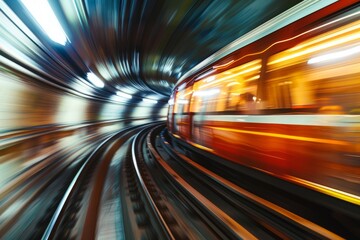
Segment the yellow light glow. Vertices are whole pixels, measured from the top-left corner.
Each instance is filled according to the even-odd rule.
[[[359,41],[360,37],[360,21],[358,21],[339,29],[337,29],[325,34],[323,34],[317,37],[307,41],[286,51],[276,55],[269,61],[268,65],[271,65],[279,63],[299,57],[317,52],[347,43]]]
[[[247,57],[259,55],[265,52],[274,46],[279,44],[291,41],[300,37],[308,34],[312,32],[317,31],[321,29],[342,21],[360,14],[360,11],[357,11],[357,12],[347,15],[343,17],[330,22],[326,23],[322,25],[311,29],[307,31],[301,33],[297,35],[290,38],[281,40],[273,43],[261,51],[248,54],[242,56],[234,61],[235,62],[239,61]],[[290,50],[289,50],[287,51],[292,51]]]
[[[230,61],[224,64],[213,66],[214,69],[218,69],[226,67],[230,65],[235,61],[233,60]]]
[[[219,127],[209,127],[216,130],[241,133],[256,135],[271,137],[283,138],[286,139],[302,141],[312,142],[329,144],[346,146],[350,143],[344,141],[328,139],[324,139],[308,137],[297,136],[284,134],[272,133],[253,131],[236,129]]]
[[[351,26],[347,27],[344,29],[338,29],[334,32],[329,33],[323,36],[318,37],[309,41],[307,41],[294,47],[288,50],[292,51],[296,51],[309,46],[319,43],[332,38],[345,34],[350,32],[355,31],[360,29],[360,26],[359,22],[354,22],[356,23],[351,24]],[[353,25],[355,26],[352,26]]]
[[[312,58],[308,61],[308,64],[312,64],[325,61],[330,61],[336,59],[342,58],[356,54],[360,52],[360,46],[357,46],[352,48],[344,50],[331,53],[327,54]]]
[[[214,76],[215,75],[208,77],[203,80],[206,82],[210,82],[214,80],[215,80],[216,77]]]
[[[257,76],[254,76],[250,78],[245,80],[245,82],[248,82],[256,80],[260,78],[260,75],[255,75]]]
[[[310,188],[328,195],[357,205],[360,205],[360,198],[359,196],[348,193],[332,188],[322,185],[312,182],[302,179],[292,176],[287,175],[283,177],[283,178],[289,181],[291,181],[303,186]]]
[[[218,83],[223,82],[227,80],[233,80],[233,78],[234,78],[241,75],[255,71],[259,71],[261,67],[260,60],[255,60],[248,63],[242,65],[238,67],[232,69],[233,74],[222,77],[214,81],[212,81],[206,84],[201,85],[199,88],[204,88]],[[222,74],[217,74],[220,75]]]
[[[239,84],[238,82],[232,82],[226,85],[228,87],[236,85],[240,85]]]
[[[193,91],[190,91],[186,93],[181,96],[185,97],[193,93]]]
[[[189,141],[190,144],[197,148],[210,152],[214,152],[214,150],[210,148],[206,147],[196,143]]]
[[[297,52],[293,54],[287,55],[284,57],[277,59],[273,61],[269,62],[269,65],[275,64],[298,57],[308,54],[318,51],[330,48],[335,46],[338,45],[349,42],[351,41],[360,39],[360,33],[356,34],[354,34],[349,36],[337,39],[320,45],[305,49],[303,51]]]

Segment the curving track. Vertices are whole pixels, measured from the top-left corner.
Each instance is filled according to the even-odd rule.
[[[360,211],[359,207],[355,205],[329,198],[321,194],[286,183],[267,174],[248,169],[225,162],[215,156],[208,155],[202,155],[200,150],[196,150],[189,145],[184,144],[169,136],[164,130],[160,136],[154,137],[147,142],[158,163],[166,173],[176,187],[175,191],[185,195],[192,203],[198,212],[205,213],[205,218],[214,222],[223,231],[227,238],[264,239],[278,238],[283,239],[353,239],[359,237],[359,231],[354,223],[359,221]]]
[[[162,121],[138,126],[121,127],[116,131],[99,132],[76,143],[72,142],[63,148],[54,148],[52,153],[34,159],[21,171],[14,178],[8,179],[0,193],[0,234],[3,239],[53,239],[305,239],[354,239],[360,236],[355,224],[359,219],[359,208],[355,206],[333,206],[331,201],[321,205],[316,201],[310,201],[309,197],[316,196],[308,190],[289,185],[269,176],[226,164],[214,156],[205,155],[167,135]],[[18,133],[25,138],[62,130],[47,130],[31,132],[29,136]],[[303,196],[293,193],[299,191]]]

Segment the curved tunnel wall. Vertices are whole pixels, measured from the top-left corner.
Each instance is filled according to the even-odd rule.
[[[117,89],[105,82],[105,87],[101,89],[95,87],[85,77],[89,69],[70,45],[62,46],[53,42],[49,39],[34,26],[28,25],[8,7],[5,3],[1,3],[0,20],[1,24],[0,33],[0,58],[1,62],[0,69],[0,133],[34,126],[49,125],[77,124],[85,122],[102,121],[125,119],[149,118],[149,120],[159,119],[166,116],[167,99],[163,96],[157,104],[142,102],[140,95],[131,99],[120,100],[113,98]]]
[[[20,172],[26,170],[28,166],[41,161],[57,151],[64,151],[86,141],[94,135],[101,136],[121,129],[129,125],[141,124],[156,120],[164,120],[167,112],[166,104],[162,102],[157,104],[145,103],[138,100],[129,104],[123,103],[115,103],[82,97],[58,89],[38,80],[31,75],[20,73],[8,65],[2,64],[0,76],[0,187],[10,180]],[[4,64],[5,59],[1,57]]]
[[[122,119],[128,119],[147,118],[151,119],[164,117],[167,110],[165,105],[145,105],[140,102],[138,105],[134,104],[130,105],[119,103],[104,102],[85,98],[63,92],[32,80],[27,76],[24,78],[17,76],[9,70],[2,67],[0,81],[0,114],[0,131],[2,132],[34,126],[58,124],[77,124],[92,121],[100,121]]]
[[[116,90],[107,85],[104,89],[98,89],[85,79],[88,68],[75,57],[74,52],[70,45],[62,49],[50,42],[44,41],[44,36],[36,34],[23,23],[4,3],[0,2],[0,112],[0,187],[4,186],[20,172],[25,171],[30,166],[41,162],[56,152],[68,152],[76,146],[84,146],[89,148],[103,138],[130,125],[135,125],[158,120],[165,120],[167,112],[167,102],[164,96],[156,104],[143,102],[141,97],[134,96],[130,99],[117,99],[115,94]]]

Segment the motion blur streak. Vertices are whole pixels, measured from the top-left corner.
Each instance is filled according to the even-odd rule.
[[[141,1],[131,0],[0,0],[0,235],[2,239],[40,239],[55,210],[80,166],[91,156],[91,161],[95,166],[106,155],[108,167],[114,155],[118,157],[105,193],[112,190],[119,180],[120,166],[128,155],[126,147],[134,134],[126,133],[119,153],[116,143],[97,152],[98,146],[115,133],[166,120],[169,132],[180,139],[229,161],[274,174],[289,176],[358,196],[359,124],[359,53],[330,61],[318,61],[317,57],[358,48],[359,8],[354,1],[316,0],[228,0],[224,1],[164,0]],[[80,204],[83,190],[93,183],[84,177],[70,205],[62,223],[66,227],[73,224],[74,215],[80,214],[87,204]],[[224,214],[224,218],[246,237],[253,234]],[[73,225],[70,232],[57,233],[74,239],[77,231],[87,232]],[[221,215],[222,208],[214,205],[214,209]]]
[[[213,127],[209,127],[218,130],[235,132],[256,135],[274,137],[279,138],[290,139],[295,140],[312,142],[321,143],[331,144],[338,145],[348,145],[348,143],[344,141],[339,141],[326,139],[322,139],[305,137],[294,136],[290,135],[282,134],[268,133],[252,131],[242,130],[225,128]]]
[[[197,147],[215,154],[227,160],[253,168],[356,205],[360,205],[360,180],[359,176],[360,136],[360,87],[359,83],[360,71],[359,38],[360,12],[358,3],[342,1],[332,8],[297,21],[263,38],[261,32],[253,36],[255,40],[247,45],[194,73],[178,82],[171,96],[168,117],[168,128],[176,137]],[[210,75],[200,78],[205,69],[218,69]],[[223,49],[214,55],[223,55],[227,50]],[[185,99],[189,104],[184,104]]]
[[[56,17],[47,0],[35,0],[37,1],[22,0],[22,2],[31,13],[32,15],[52,40],[60,44],[65,45],[67,41],[67,37],[64,31]]]

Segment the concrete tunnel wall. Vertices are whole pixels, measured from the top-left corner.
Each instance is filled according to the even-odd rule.
[[[152,119],[164,119],[167,111],[167,106],[163,104],[147,104],[142,102],[129,104],[125,103],[114,103],[86,98],[65,92],[49,86],[34,79],[28,76],[18,76],[3,66],[1,70],[0,77],[0,132],[7,132],[13,130],[36,126],[47,125],[80,124],[85,122],[102,121],[125,119],[132,120],[145,118]]]

